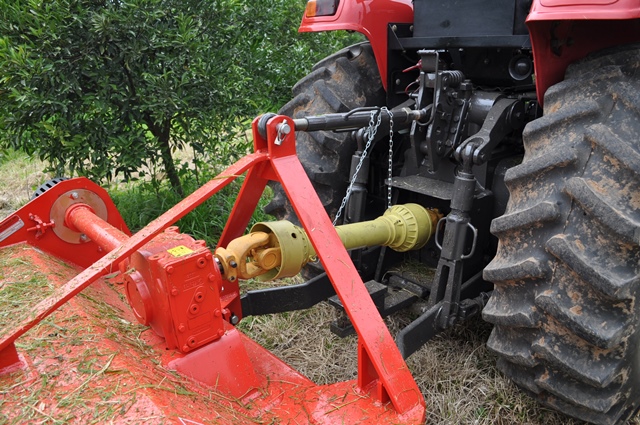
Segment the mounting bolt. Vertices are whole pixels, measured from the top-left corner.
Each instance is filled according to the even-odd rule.
[[[219,309],[215,309],[217,310],[214,310],[214,316],[216,317],[220,317],[222,314],[220,310]]]
[[[183,352],[187,352],[190,351],[190,350],[189,346],[185,344],[184,346],[183,344],[182,350]]]
[[[229,263],[229,265],[233,268],[237,268],[238,264],[234,261],[232,259]]]
[[[225,331],[223,329],[220,329],[218,330],[218,334],[221,338],[225,333]]]
[[[208,280],[212,282],[215,281],[215,275],[212,273],[211,272],[208,276]]]
[[[239,317],[234,314],[232,314],[230,318],[230,323],[233,325],[237,325],[239,322]]]
[[[85,243],[90,241],[90,238],[85,234],[81,234],[79,239],[81,240],[79,241]]]
[[[177,287],[173,287],[170,292],[172,296],[177,296],[179,293],[179,289],[178,291]]]
[[[397,25],[392,25],[391,29],[392,29],[393,32],[396,32],[397,30]]]
[[[182,333],[186,331],[186,327],[184,323],[181,323],[178,328],[178,331]]]
[[[172,266],[167,266],[165,270],[166,270],[167,274],[172,274],[174,271],[174,267]]]
[[[276,126],[277,132],[277,136],[275,141],[274,142],[275,145],[280,146],[284,140],[284,136],[288,135],[291,131],[291,126],[290,128],[289,124],[285,121],[284,121]]]
[[[72,192],[71,197],[71,198],[75,200],[79,198],[79,196],[77,192]]]

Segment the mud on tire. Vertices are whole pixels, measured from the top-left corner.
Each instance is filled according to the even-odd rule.
[[[278,112],[294,118],[331,113],[346,112],[357,107],[382,105],[385,99],[385,95],[374,56],[369,43],[361,43],[342,50],[316,64],[311,73],[298,82],[293,88],[294,98]],[[337,133],[329,131],[297,132],[296,137],[297,154],[319,197],[331,217],[335,215],[345,193],[347,187],[351,157],[356,149],[356,142],[351,138],[350,133]],[[296,221],[294,213],[280,185],[273,184],[274,198],[265,208],[265,212],[273,215],[280,219],[288,219]]]
[[[484,278],[495,283],[494,293],[483,313],[484,318],[495,325],[487,346],[499,356],[498,367],[542,403],[577,418],[599,424],[619,423],[637,411],[640,400],[639,310],[640,256],[640,44],[629,48],[592,56],[569,67],[565,80],[549,89],[545,96],[545,116],[530,123],[524,131],[525,157],[522,164],[509,170],[505,180],[511,194],[505,215],[494,220],[490,229],[500,240],[496,257],[484,271]]]

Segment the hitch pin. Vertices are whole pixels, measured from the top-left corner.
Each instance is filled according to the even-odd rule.
[[[287,122],[283,120],[283,122],[279,124],[276,126],[277,130],[277,136],[275,142],[274,140],[275,145],[280,146],[284,140],[284,137],[290,133],[291,132],[291,128]]]

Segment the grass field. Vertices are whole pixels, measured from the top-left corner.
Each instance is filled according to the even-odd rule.
[[[429,424],[576,424],[581,423],[541,407],[500,374],[495,367],[495,359],[485,346],[491,330],[489,325],[478,319],[445,331],[408,359],[408,364],[425,397]],[[354,337],[341,339],[329,332],[329,324],[334,318],[334,309],[322,303],[309,310],[269,316],[250,317],[241,322],[240,328],[258,342],[317,383],[326,383],[356,377],[356,341]],[[40,171],[44,165],[19,154],[11,154],[10,158],[4,157],[0,164],[0,219],[27,202],[36,186],[49,177]],[[119,189],[119,197],[133,203],[140,192],[133,186],[123,185]],[[407,324],[408,318],[400,314],[386,319],[392,334]],[[230,200],[221,203],[225,208],[232,204],[235,194],[229,194]],[[245,289],[254,287],[250,282],[243,285]]]

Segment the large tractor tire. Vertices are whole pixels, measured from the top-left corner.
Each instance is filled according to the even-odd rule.
[[[508,376],[543,404],[577,418],[599,424],[620,423],[638,411],[640,400],[640,301],[639,296],[640,274],[640,44],[594,55],[568,68],[565,80],[549,89],[545,95],[544,116],[528,124],[523,135],[526,152],[523,163],[507,171],[505,181],[510,191],[510,198],[505,215],[494,220],[490,231],[500,239],[497,255],[484,271],[484,278],[495,283],[493,295],[483,313],[484,319],[495,325],[487,345],[498,355],[498,366]]]
[[[294,118],[332,113],[346,112],[357,107],[381,105],[385,99],[385,95],[376,63],[371,47],[368,43],[362,43],[344,49],[316,64],[311,73],[298,82],[293,88],[294,98],[281,109],[278,113]],[[317,132],[297,132],[296,137],[297,154],[328,214],[333,218],[339,207],[347,189],[351,157],[356,150],[356,143],[348,132],[317,131]],[[274,196],[272,200],[265,208],[265,212],[273,215],[280,219],[286,219],[298,222],[280,184],[273,185]]]

